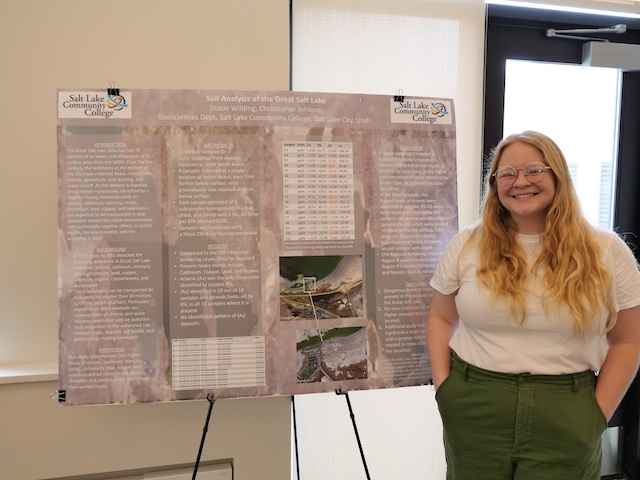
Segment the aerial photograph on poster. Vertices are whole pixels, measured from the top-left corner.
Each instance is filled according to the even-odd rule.
[[[324,382],[346,380],[367,379],[367,360],[366,327],[346,327],[327,330],[297,330],[297,383]]]
[[[322,256],[280,257],[280,319],[284,321],[295,320],[317,320],[361,317],[363,314],[362,257],[358,255],[349,256]]]

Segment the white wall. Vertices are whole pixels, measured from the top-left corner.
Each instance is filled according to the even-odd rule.
[[[57,364],[57,193],[56,88],[106,88],[114,81],[119,88],[285,90],[289,88],[289,2],[285,0],[151,0],[95,2],[76,0],[0,1],[0,60],[0,86],[3,98],[0,119],[0,313],[0,371],[17,364]],[[0,383],[0,477],[16,480],[49,478],[195,462],[208,406],[207,402],[91,407],[59,407],[48,395],[57,389],[57,382]],[[235,480],[254,480],[267,468],[271,478],[289,478],[290,416],[289,397],[217,401],[201,461],[234,458]]]

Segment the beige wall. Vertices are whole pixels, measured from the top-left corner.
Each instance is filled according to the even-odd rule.
[[[57,388],[56,381],[0,385],[0,479],[30,480],[152,468],[169,465],[194,464],[196,459],[209,406],[207,400],[184,402],[74,407],[62,407],[48,397]],[[290,478],[290,400],[287,396],[266,398],[219,400],[214,403],[201,461],[232,459],[234,466],[234,480],[286,480]]]
[[[0,368],[20,364],[57,364],[57,209],[56,88],[106,88],[114,81],[119,88],[278,90],[289,89],[289,13],[287,0],[152,0],[93,2],[77,0],[0,1],[0,60],[0,86],[3,98],[0,119],[0,342]],[[195,462],[208,405],[207,401],[163,404],[91,407],[60,407],[48,397],[57,387],[56,382],[0,384],[0,477],[14,480],[49,478]],[[201,461],[234,458],[236,480],[251,480],[267,469],[271,479],[287,479],[290,471],[290,417],[288,397],[217,401]]]

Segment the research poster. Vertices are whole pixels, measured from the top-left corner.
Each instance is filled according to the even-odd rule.
[[[458,230],[454,104],[451,99],[268,91],[122,90],[102,89],[57,91],[59,359],[59,398],[63,406],[164,401],[285,395],[422,385],[431,380],[425,333],[431,290],[428,284],[443,248]]]

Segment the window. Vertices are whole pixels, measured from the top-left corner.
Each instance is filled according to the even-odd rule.
[[[570,166],[573,181],[585,215],[592,224],[608,229],[612,227],[614,179],[612,175],[616,167],[620,103],[621,74],[617,69],[588,67],[578,65],[510,59],[506,61],[504,114],[504,135],[528,129],[539,130],[554,139],[565,155]]]

